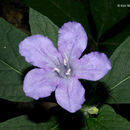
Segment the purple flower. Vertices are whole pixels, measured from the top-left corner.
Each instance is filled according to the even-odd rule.
[[[97,52],[92,52],[84,56],[80,60],[79,58],[85,49],[87,45],[87,36],[83,28],[80,23],[74,22],[65,23],[59,30],[58,50],[54,47],[50,39],[44,36],[40,35],[34,35],[26,38],[20,43],[19,47],[19,51],[21,55],[25,57],[26,61],[31,64],[38,67],[34,69],[27,73],[25,77],[24,82],[23,89],[26,95],[35,99],[43,98],[51,95],[52,92],[55,91],[55,96],[58,104],[70,112],[75,112],[80,109],[85,100],[85,91],[78,79],[85,79],[89,80],[94,81],[101,79],[111,68],[110,62],[105,54]]]

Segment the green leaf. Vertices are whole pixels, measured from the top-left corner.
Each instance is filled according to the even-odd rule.
[[[37,0],[37,2],[34,0],[25,0],[25,3],[36,10],[40,12],[46,16],[54,22],[59,27],[61,27],[65,22],[72,21],[76,21],[81,23],[85,28],[87,32],[87,33],[92,40],[90,28],[88,22],[88,14],[89,16],[88,9],[88,4],[86,2],[78,0]]]
[[[84,21],[85,22],[87,11],[86,13],[85,6],[87,5],[83,5],[82,2],[81,2],[77,0],[65,0],[67,1],[61,0],[43,0],[45,1],[41,0],[38,0],[37,2],[34,0],[25,0],[26,3],[30,6],[37,10],[43,14],[44,14],[50,18],[51,18],[52,22],[53,20],[55,24],[56,22],[56,25],[60,26],[65,22],[72,20]]]
[[[29,15],[29,21],[32,35],[33,34],[41,34],[45,36],[46,36],[51,39],[56,47],[57,47],[58,31],[58,26],[55,25],[50,19],[38,12],[33,9],[30,8]]]
[[[22,115],[24,116],[20,116],[6,121],[2,123],[0,123],[0,130],[58,130],[58,125],[56,119],[54,118],[49,119],[49,121],[40,123],[37,123],[33,122],[26,117],[28,116]]]
[[[112,70],[100,81],[102,82],[109,88],[110,92],[110,96],[108,100],[107,99],[107,103],[120,103],[118,104],[125,103],[130,103],[130,95],[129,97],[130,91],[130,59],[130,37],[124,41],[115,51],[112,55],[110,59],[112,64]]]
[[[120,4],[122,4],[122,1],[122,0],[115,1],[111,0],[90,0],[90,5],[92,16],[93,16],[93,20],[94,20],[97,32],[97,41],[99,41],[99,40],[102,35],[103,34],[111,28],[116,24],[119,22],[128,15],[129,11],[127,7],[126,8],[116,7]],[[123,3],[124,3],[128,4],[128,0],[124,0]]]
[[[129,34],[129,27],[126,27],[126,25],[129,25],[129,15],[128,17],[129,10],[126,8],[118,8],[117,5],[122,3],[121,0],[116,1],[108,0],[99,0],[101,1],[93,0],[89,1],[89,0],[43,0],[37,0],[37,2],[34,0],[25,0],[25,3],[43,14],[53,21],[58,27],[62,26],[65,22],[70,21],[76,21],[81,23],[85,29],[87,33],[89,39],[88,43],[87,52],[98,50],[98,51],[105,52],[109,57],[113,52],[120,44]],[[110,37],[106,39],[106,36]],[[126,3],[128,4],[128,0],[126,0],[127,2]],[[48,36],[50,35],[49,33]]]
[[[5,21],[4,19],[0,18],[0,98],[2,98],[15,101],[26,101],[30,100],[29,98],[25,96],[23,91],[22,88],[22,82],[24,74],[25,69],[26,69],[31,66],[30,65],[26,63],[23,57],[21,57],[18,51],[18,46],[19,42],[23,40],[23,39],[28,36],[14,27],[10,24]]]
[[[97,117],[94,117],[90,116],[87,121],[88,126],[89,130],[130,130],[130,124],[126,119],[115,113],[115,112],[111,107],[107,105],[103,105],[100,109],[99,113]]]
[[[102,39],[98,44],[98,50],[105,53],[106,54],[108,55],[106,56],[111,56],[114,51],[125,39],[129,37],[130,23],[128,26],[126,23],[125,27],[124,27],[121,29],[115,30],[119,32],[115,32],[113,30],[114,30],[114,27],[111,31],[111,32],[107,33],[106,32],[106,36],[107,38],[104,37],[105,39],[106,40]],[[113,34],[112,34],[112,30],[113,32]],[[111,33],[112,35],[110,36]],[[116,35],[114,34],[116,33]],[[119,29],[119,26],[118,27]]]

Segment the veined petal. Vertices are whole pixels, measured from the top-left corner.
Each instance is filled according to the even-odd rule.
[[[72,78],[67,78],[69,79],[65,79],[61,80],[59,86],[57,88],[55,93],[57,102],[58,104],[68,111],[73,113],[74,112],[75,112],[81,108],[81,106],[85,100],[84,95],[85,97],[84,93],[85,95],[85,91],[80,82],[76,79]]]
[[[59,32],[58,47],[60,52],[64,58],[69,57],[67,58],[72,60],[74,59],[78,59],[81,55],[82,53],[85,49],[87,45],[87,37],[86,33],[84,29],[81,25],[80,23],[74,22],[67,22],[69,23],[65,23],[59,30]]]
[[[38,34],[39,35],[35,35],[25,38],[19,45],[19,51],[22,56],[24,56],[27,62],[35,66],[42,68],[54,68],[55,64],[57,64],[58,61],[57,58],[59,54],[56,48],[54,47],[52,42],[48,38]]]
[[[74,74],[75,76],[80,79],[85,79],[95,81],[100,79],[106,75],[107,73],[111,68],[111,64],[109,60],[105,54],[103,53],[96,52],[92,52],[82,57],[80,60],[73,62],[74,66],[73,64]]]
[[[25,77],[24,82],[23,89],[26,95],[27,96],[31,97],[37,100],[37,99],[46,97],[51,95],[51,93],[55,90],[57,85],[58,85],[59,81],[59,80],[55,72],[51,71],[46,71],[42,69],[34,69],[30,71],[30,73],[29,71]]]

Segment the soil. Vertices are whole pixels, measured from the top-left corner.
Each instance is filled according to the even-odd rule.
[[[20,29],[24,32],[28,34],[30,34],[29,24],[28,20],[29,22],[28,12],[29,8],[25,5],[23,0],[0,0],[0,17],[2,17],[10,23],[14,25],[15,27]]]

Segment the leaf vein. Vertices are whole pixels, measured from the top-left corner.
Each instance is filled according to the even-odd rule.
[[[22,72],[21,72],[8,64],[5,62],[0,58],[0,62],[8,67],[20,75],[23,75]]]
[[[129,76],[122,80],[110,89],[111,90],[115,89],[117,87],[121,84],[129,79],[130,79],[130,74]]]

